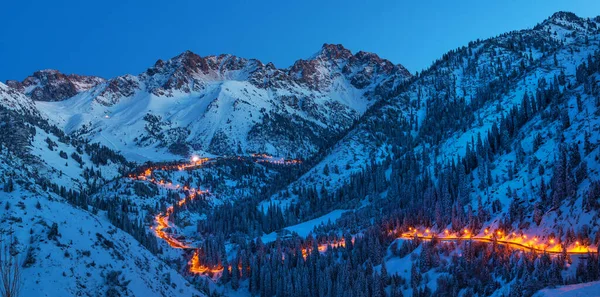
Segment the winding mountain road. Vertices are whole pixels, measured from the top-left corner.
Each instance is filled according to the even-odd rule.
[[[540,240],[537,236],[532,236],[511,234],[505,235],[503,232],[498,235],[492,232],[491,234],[483,236],[477,236],[465,231],[463,236],[448,233],[440,234],[434,234],[430,232],[419,233],[415,231],[404,233],[399,237],[406,240],[417,238],[423,240],[456,241],[460,241],[469,240],[477,242],[494,243],[509,246],[513,248],[525,251],[551,254],[552,255],[559,255],[565,253],[568,255],[579,255],[598,254],[598,251],[594,251],[590,248],[582,245],[578,242],[563,251],[563,246],[559,243],[552,239],[545,241]]]

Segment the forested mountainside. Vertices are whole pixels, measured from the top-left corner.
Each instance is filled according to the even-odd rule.
[[[598,251],[600,240],[600,137],[600,18],[585,19],[568,12],[558,12],[534,27],[474,42],[446,53],[423,72],[411,75],[404,68],[365,52],[352,53],[340,45],[326,45],[314,56],[285,69],[228,55],[202,57],[189,52],[156,64],[143,73],[104,80],[41,71],[21,83],[0,86],[3,132],[2,145],[4,203],[9,211],[2,219],[3,234],[19,234],[10,246],[34,264],[23,268],[25,279],[43,284],[57,280],[69,285],[63,295],[90,294],[188,296],[192,294],[251,296],[552,296],[564,290],[587,292],[600,278]],[[57,260],[72,266],[70,272],[53,268]],[[93,278],[93,284],[78,285],[79,278]],[[49,248],[62,252],[42,259]],[[78,223],[61,215],[63,206]],[[35,219],[18,221],[20,217],[33,215]]]
[[[446,54],[428,69],[397,90],[395,95],[370,109],[354,130],[332,148],[322,161],[284,191],[272,197],[272,202],[285,205],[291,203],[308,204],[305,195],[323,191],[329,196],[341,191],[348,200],[358,201],[371,194],[386,198],[401,196],[416,197],[411,191],[430,186],[445,188],[454,196],[461,190],[461,205],[467,208],[467,203],[477,203],[477,197],[488,198],[505,196],[507,188],[529,198],[537,198],[543,180],[548,191],[555,160],[574,159],[568,171],[575,170],[582,161],[590,168],[582,171],[594,173],[597,136],[597,101],[595,93],[597,69],[598,31],[595,20],[584,20],[567,13],[557,13],[533,29],[507,33],[491,39],[475,42]],[[366,183],[371,183],[369,193],[354,190]],[[578,179],[577,184],[583,183],[587,176]]]
[[[436,233],[469,231],[483,234],[485,230],[537,234],[540,239],[559,238],[567,245],[590,244],[596,246],[600,237],[598,226],[598,126],[599,122],[597,85],[598,69],[598,20],[586,20],[569,13],[557,13],[532,29],[508,33],[488,40],[478,41],[448,53],[397,91],[397,95],[370,110],[358,126],[333,148],[320,164],[267,202],[283,205],[302,218],[310,218],[337,208],[360,209],[348,217],[353,224],[371,225],[375,216],[397,228],[408,230],[408,226],[422,226]],[[536,279],[537,285],[530,279],[513,280],[515,288],[524,283],[533,287],[544,284],[540,276],[528,276]],[[444,270],[415,261],[418,273],[425,274]],[[420,282],[412,288],[423,288],[424,283]],[[457,282],[454,276],[444,282]]]

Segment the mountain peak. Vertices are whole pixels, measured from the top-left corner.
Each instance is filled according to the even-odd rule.
[[[212,55],[202,57],[189,50],[187,50],[182,53],[168,60],[158,60],[153,67],[148,69],[142,74],[151,92],[157,95],[166,95],[170,96],[173,90],[179,90],[188,93],[191,91],[199,91],[203,88],[207,81],[213,80],[234,79],[238,79],[239,71],[250,65],[262,65],[261,61],[253,60],[257,63],[249,63],[249,60],[228,54]]]
[[[320,51],[314,56],[316,57],[320,57],[332,60],[343,59],[348,59],[352,56],[352,52],[344,47],[343,45],[339,44],[330,44],[324,43]]]
[[[73,96],[80,92],[88,90],[105,81],[102,77],[88,76],[73,74],[66,75],[55,69],[45,69],[36,71],[31,75],[27,77],[21,82],[14,80],[8,80],[5,84],[25,94],[34,100],[41,101],[59,101]]]
[[[564,11],[560,11],[555,13],[547,19],[550,21],[553,21],[562,20],[570,22],[576,22],[582,20],[582,18],[571,12]]]
[[[307,60],[298,60],[290,67],[288,72],[290,76],[300,82],[305,83],[313,89],[322,89],[330,86],[336,76],[344,76],[354,86],[360,90],[370,85],[374,85],[379,80],[392,75],[398,75],[404,78],[410,77],[410,73],[401,65],[395,65],[391,62],[381,58],[376,54],[363,51],[360,51],[355,54],[340,44],[324,44],[319,52]]]
[[[536,30],[550,32],[555,39],[574,38],[584,38],[586,34],[592,33],[592,34],[598,30],[598,18],[593,19],[580,17],[571,12],[561,11],[555,13],[533,28]]]
[[[172,60],[177,61],[184,64],[188,64],[198,60],[203,58],[199,56],[199,55],[189,50],[186,50],[172,59]]]
[[[585,30],[589,28],[595,28],[596,26],[593,20],[591,20],[588,18],[582,18],[571,12],[560,11],[555,13],[551,16],[542,22],[541,25],[548,25],[550,24],[562,27],[569,30],[574,30],[577,28]]]
[[[147,69],[146,73],[148,76],[152,76],[158,73],[169,76],[176,72],[182,72],[188,75],[200,69],[204,69],[207,67],[202,67],[204,60],[203,58],[189,50],[186,50],[180,54],[170,59],[166,60],[159,59],[152,68]]]
[[[34,72],[34,75],[54,75],[61,74],[59,70],[53,69],[43,69]]]
[[[385,59],[380,58],[377,54],[371,52],[359,51],[354,56],[357,60],[369,63],[379,64],[383,63],[387,63],[392,64],[391,62]]]

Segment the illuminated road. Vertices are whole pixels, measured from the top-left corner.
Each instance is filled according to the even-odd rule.
[[[450,241],[469,240],[477,242],[493,243],[494,242],[524,251],[534,251],[540,253],[544,253],[558,255],[563,253],[563,247],[560,242],[554,239],[543,240],[538,236],[518,235],[515,233],[505,234],[501,231],[491,232],[485,228],[486,235],[482,236],[474,235],[467,230],[462,231],[463,235],[452,234],[446,230],[443,234],[433,234],[428,229],[423,232],[420,232],[410,227],[410,232],[402,233],[400,239],[414,239],[415,237],[424,240],[431,240],[434,238],[440,241]],[[598,253],[591,248],[583,245],[576,241],[574,244],[566,248],[566,254],[571,255],[580,255],[594,254]]]
[[[171,188],[174,189],[181,189],[181,184],[174,185],[170,183],[166,183],[162,180],[158,180],[152,177],[152,173],[157,170],[161,170],[165,171],[172,170],[177,170],[179,171],[199,168],[212,161],[207,158],[203,158],[193,157],[191,161],[189,162],[179,164],[159,165],[148,167],[147,166],[141,175],[130,175],[130,178],[150,182],[158,186]],[[155,226],[151,227],[157,237],[162,239],[173,248],[178,249],[187,249],[191,247],[165,230],[170,227],[170,221],[169,221],[174,209],[174,205],[170,205],[165,212],[162,212],[155,215]],[[210,193],[206,190],[203,190],[192,188],[183,187],[183,190],[186,194],[185,198],[177,201],[178,206],[183,206],[186,202],[195,200],[203,195],[207,195]]]
[[[198,169],[215,162],[215,159],[195,157],[194,155],[189,162],[185,162],[173,164],[166,164],[144,167],[143,173],[130,175],[129,178],[137,180],[150,182],[158,186],[173,189],[178,189],[183,190],[186,194],[184,198],[176,202],[180,207],[193,200],[210,195],[210,191],[206,190],[184,187],[160,180],[155,179],[152,174],[155,170],[168,171],[176,170],[178,171]],[[192,258],[189,263],[189,272],[193,274],[200,274],[205,275],[209,274],[214,275],[223,271],[223,266],[213,267],[209,267],[201,263],[198,249],[187,244],[182,236],[177,237],[169,232],[170,224],[170,219],[174,210],[174,206],[170,205],[166,210],[155,215],[154,220],[155,225],[151,227],[157,237],[165,241],[171,248],[178,249],[191,249],[195,250]],[[252,161],[259,163],[269,163],[277,165],[300,165],[302,161],[294,159],[290,160],[281,158],[277,158],[264,154],[259,155],[252,155]],[[232,160],[246,160],[246,157],[233,157]]]
[[[563,245],[554,239],[522,234],[518,236],[516,233],[506,234],[500,230],[492,231],[486,228],[483,235],[474,235],[465,229],[458,234],[447,231],[436,235],[426,228],[409,228],[409,232],[402,233],[399,239],[411,239],[418,238],[422,240],[429,240],[450,241],[469,240],[477,242],[494,243],[509,246],[513,248],[525,251],[559,255],[563,253]],[[158,186],[171,189],[179,189],[186,193],[184,198],[176,202],[180,207],[193,200],[210,195],[208,190],[191,188],[155,179],[152,173],[157,170],[166,171],[173,171],[194,170],[215,162],[215,159],[194,157],[188,162],[158,165],[143,168],[143,172],[137,175],[130,175],[129,178],[150,182]],[[171,226],[170,220],[175,207],[171,205],[166,210],[155,215],[154,220],[155,224],[151,228],[157,237],[165,241],[171,248],[194,250],[194,254],[188,264],[190,273],[195,274],[214,276],[220,274],[224,268],[220,266],[210,267],[201,262],[198,249],[187,244],[184,236],[176,236],[167,231]],[[252,161],[259,163],[269,163],[277,165],[295,165],[300,164],[301,160],[288,160],[281,158],[276,158],[264,155],[252,155]],[[567,255],[585,255],[598,252],[575,241],[575,243],[565,249]],[[336,242],[318,244],[318,252],[323,253],[330,247],[344,247],[346,242],[342,239]],[[310,251],[310,247],[302,249],[302,254],[306,258]],[[247,160],[247,157],[232,157],[233,160]]]
[[[551,239],[542,240],[542,237],[527,235],[505,234],[500,230],[491,232],[486,228],[483,235],[473,235],[466,229],[457,234],[451,233],[447,230],[440,234],[434,234],[428,229],[409,228],[410,232],[402,233],[399,239],[411,239],[418,238],[422,240],[429,240],[450,241],[469,240],[477,242],[494,243],[505,245],[519,250],[557,255],[563,254],[563,248],[561,243]],[[171,205],[166,210],[155,215],[154,224],[151,228],[157,237],[165,241],[171,248],[178,249],[194,250],[194,253],[188,264],[188,271],[192,274],[205,275],[213,277],[221,274],[224,269],[221,265],[215,266],[209,266],[201,261],[200,250],[188,244],[183,236],[178,236],[171,234],[168,229],[172,227],[170,220],[175,207]],[[184,198],[176,202],[181,207],[191,201],[211,194],[208,190],[191,188],[155,179],[153,172],[158,170],[163,171],[178,171],[198,169],[215,162],[215,159],[194,157],[188,162],[157,165],[143,168],[143,172],[136,175],[130,175],[129,178],[150,182],[161,187],[182,190],[185,194]],[[259,163],[269,163],[277,165],[295,165],[300,164],[301,160],[288,160],[281,158],[276,158],[266,155],[252,155],[252,161]],[[598,253],[590,248],[577,242],[566,248],[566,255],[586,255],[590,253]],[[346,242],[342,239],[338,241],[318,244],[318,252],[323,253],[330,247],[344,247]],[[312,249],[308,247],[302,249],[302,255],[306,258]],[[232,157],[233,160],[247,160],[247,157]]]

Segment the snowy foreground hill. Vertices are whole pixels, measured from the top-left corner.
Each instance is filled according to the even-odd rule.
[[[21,81],[0,82],[0,232],[2,246],[21,268],[23,284],[21,296],[518,296],[599,296],[600,188],[600,18],[585,19],[560,11],[534,27],[474,42],[446,53],[426,70],[415,75],[369,52],[352,53],[340,45],[326,45],[315,55],[284,70],[256,60],[225,55],[202,57],[188,51],[166,61],[161,60],[141,74],[106,79],[42,70]]]
[[[563,286],[558,288],[552,289],[546,289],[542,290],[534,296],[539,297],[564,297],[568,296],[570,297],[597,296],[600,291],[600,282],[591,282],[582,284]]]
[[[117,177],[130,165],[121,157],[103,147],[86,144],[68,136],[49,124],[38,112],[33,101],[22,94],[0,83],[0,136],[0,167],[1,185],[0,202],[2,209],[0,216],[0,240],[4,251],[17,255],[23,271],[22,296],[105,296],[105,292],[111,296],[203,296],[178,273],[164,264],[131,235],[116,227],[107,219],[105,211],[90,206],[86,193],[92,190],[93,185],[101,185]]]

